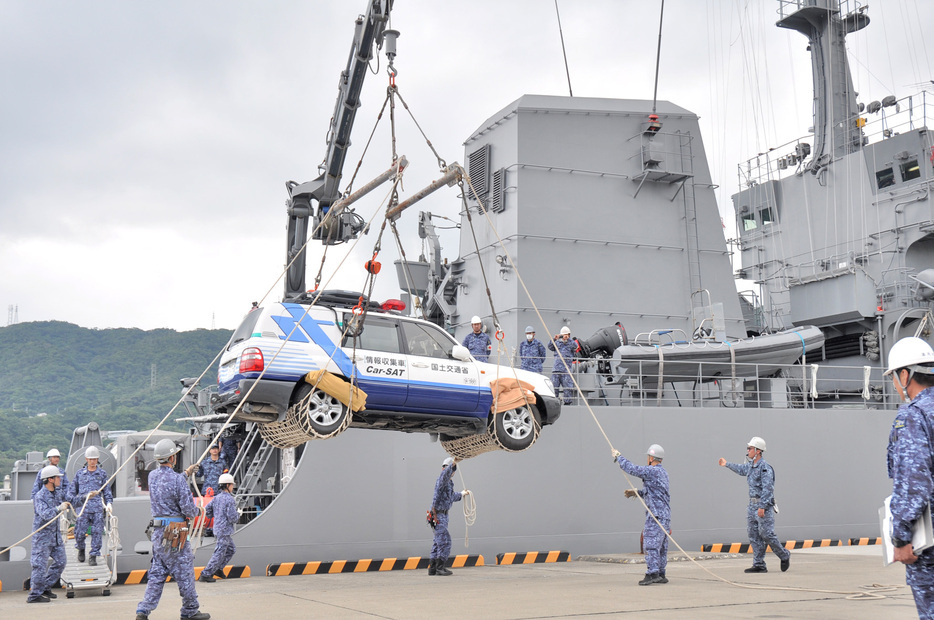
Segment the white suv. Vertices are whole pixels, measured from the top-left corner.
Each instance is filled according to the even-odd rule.
[[[333,295],[312,307],[303,304],[277,303],[251,311],[234,333],[221,358],[218,377],[219,389],[213,403],[215,412],[229,414],[240,404],[236,419],[262,423],[282,424],[290,407],[305,399],[303,426],[310,426],[318,437],[332,436],[349,426],[440,434],[442,441],[488,434],[502,450],[517,451],[526,449],[537,439],[537,426],[555,423],[562,407],[550,381],[544,375],[476,361],[451,335],[432,323],[369,306],[356,337],[344,333],[354,316],[353,301],[359,298],[350,293]],[[322,368],[348,382],[354,376],[356,386],[366,393],[366,408],[352,413],[337,399],[319,388],[308,398],[313,386],[303,380],[308,373]],[[535,404],[523,402],[508,410],[492,413],[494,390],[499,380],[517,379],[531,386]]]

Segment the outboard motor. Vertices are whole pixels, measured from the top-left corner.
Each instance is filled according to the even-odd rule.
[[[598,373],[609,374],[609,360],[617,348],[628,344],[628,339],[625,328],[618,322],[612,326],[603,328],[594,333],[590,338],[578,340],[581,356],[591,358],[598,358]]]

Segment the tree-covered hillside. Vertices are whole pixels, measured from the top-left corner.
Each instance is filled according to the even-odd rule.
[[[0,327],[0,477],[9,471],[14,460],[21,459],[31,450],[44,451],[53,446],[66,453],[74,427],[95,421],[105,430],[151,428],[174,406],[181,394],[181,377],[198,377],[210,365],[200,385],[205,386],[216,383],[216,362],[211,362],[230,338],[229,330],[199,330],[182,332],[166,329],[147,331],[136,329],[89,329],[62,322],[33,322]],[[170,428],[181,431],[186,427],[172,424]],[[174,417],[182,417],[186,412],[181,408]]]

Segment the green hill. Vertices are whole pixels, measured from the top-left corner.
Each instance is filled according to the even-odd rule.
[[[65,453],[75,427],[95,421],[105,430],[152,428],[175,404],[181,395],[181,377],[199,377],[210,365],[201,382],[202,387],[216,383],[216,362],[211,362],[230,338],[230,330],[199,330],[182,332],[166,329],[146,331],[135,329],[89,329],[62,322],[33,322],[0,327],[0,477],[8,472],[14,460],[24,458],[26,452],[32,450],[44,451],[53,446]],[[183,425],[169,424],[171,430],[186,430]],[[184,410],[178,410],[176,418],[185,415]]]

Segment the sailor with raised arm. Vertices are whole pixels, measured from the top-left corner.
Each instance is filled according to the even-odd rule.
[[[659,444],[652,444],[647,451],[647,466],[639,466],[629,461],[617,451],[613,449],[613,458],[624,472],[643,479],[643,489],[636,490],[626,489],[624,495],[631,498],[637,495],[643,498],[647,507],[643,536],[646,565],[646,574],[638,585],[648,585],[669,583],[666,575],[668,540],[666,532],[670,531],[670,503],[669,480],[667,472],[661,465],[665,455],[664,450]]]

